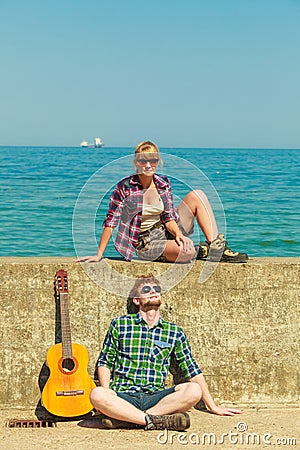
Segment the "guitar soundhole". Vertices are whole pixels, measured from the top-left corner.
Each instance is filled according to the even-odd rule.
[[[73,359],[69,358],[65,358],[62,362],[62,366],[63,370],[67,372],[71,372],[75,367],[75,363],[74,363]]]

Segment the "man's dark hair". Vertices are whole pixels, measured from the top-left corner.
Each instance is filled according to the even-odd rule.
[[[158,285],[160,284],[158,279],[157,279],[152,275],[143,275],[136,279],[135,283],[130,292],[127,301],[127,313],[130,314],[135,314],[139,311],[139,307],[133,303],[133,298],[135,297],[139,297],[139,293],[138,290],[140,286],[149,283],[154,283]]]

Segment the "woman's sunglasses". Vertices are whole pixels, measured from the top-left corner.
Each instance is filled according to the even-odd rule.
[[[162,292],[161,291],[161,287],[158,285],[151,286],[149,285],[144,285],[141,290],[142,293],[148,293],[153,289],[158,293]]]
[[[151,158],[153,159],[139,159],[138,158],[137,163],[141,165],[145,165],[149,162],[152,166],[153,163],[153,165],[158,163],[159,161],[159,159],[155,158]]]

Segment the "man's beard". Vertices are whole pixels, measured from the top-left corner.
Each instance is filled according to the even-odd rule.
[[[147,299],[143,299],[144,301],[142,305],[143,308],[153,307],[154,306],[159,307],[161,304],[161,298],[151,298],[151,297]]]

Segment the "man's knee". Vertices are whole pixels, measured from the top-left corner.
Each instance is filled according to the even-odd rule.
[[[201,388],[198,383],[192,382],[186,382],[188,383],[184,383],[184,393],[186,398],[191,405],[195,405],[196,404],[201,400],[202,396],[202,392]]]
[[[96,406],[100,404],[104,405],[105,404],[109,401],[109,399],[113,393],[110,389],[108,389],[101,387],[96,387],[91,391],[90,396],[90,400],[93,406]]]

